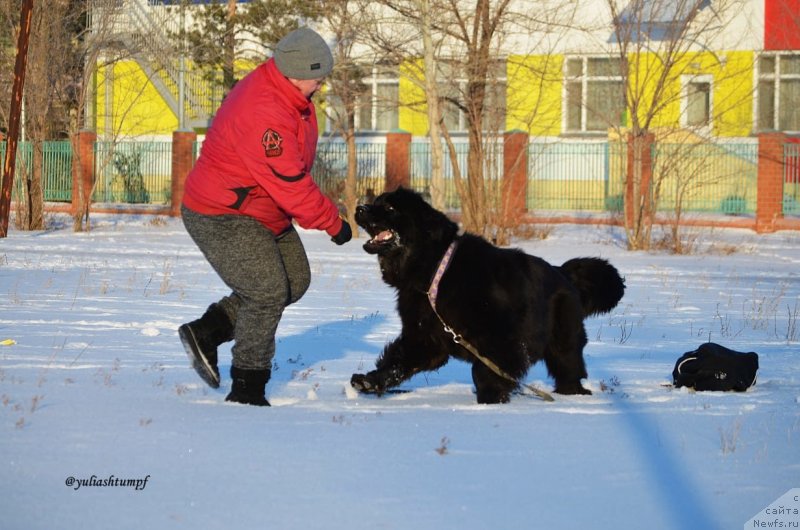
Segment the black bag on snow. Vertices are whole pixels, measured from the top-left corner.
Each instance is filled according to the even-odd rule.
[[[758,355],[754,352],[745,353],[734,351],[714,343],[704,343],[696,350],[683,354],[677,361],[672,375],[675,388],[685,386],[700,391],[744,391],[755,384],[758,367]]]

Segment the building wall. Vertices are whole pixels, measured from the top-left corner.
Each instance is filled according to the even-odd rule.
[[[140,66],[135,61],[127,60],[113,63],[109,66],[100,69],[97,78],[97,113],[96,123],[98,133],[106,137],[123,138],[156,135],[168,135],[178,128],[178,118],[165,102]]]
[[[563,55],[545,56],[511,56],[507,62],[507,74],[508,82],[506,130],[523,130],[534,136],[555,136],[561,133],[562,107],[562,81]]]
[[[754,96],[754,87],[753,74],[755,53],[750,51],[734,51],[725,53],[726,64],[718,64],[711,70],[715,76],[715,88],[714,97],[715,105],[714,114],[715,134],[722,137],[748,136],[754,132],[753,120]]]
[[[695,52],[687,54],[679,59],[667,79],[663,88],[664,94],[658,101],[665,106],[655,114],[652,125],[658,128],[675,128],[680,127],[682,91],[684,80],[693,76],[706,76],[712,78],[712,135],[720,137],[748,136],[753,131],[753,51],[734,51],[730,52]],[[644,96],[640,100],[646,102],[651,100],[659,87],[663,67],[660,59],[653,54],[646,54],[637,62],[632,61],[631,79],[643,79],[636,91]],[[644,120],[652,110],[646,106],[640,110],[640,119]]]
[[[122,137],[171,134],[178,126],[177,117],[163,100],[138,64],[133,61],[124,61],[100,70],[98,77],[97,129],[101,134]],[[562,134],[563,56],[515,56],[508,59],[507,66],[508,88],[506,130],[526,130],[533,136],[557,136]],[[677,69],[685,75],[710,75],[713,79],[713,135],[723,137],[747,136],[753,131],[753,83],[754,51],[733,51],[720,53],[702,52],[685,57]],[[428,130],[427,107],[423,90],[419,83],[404,76],[400,80],[399,128],[418,136],[425,136]],[[666,87],[669,102],[652,124],[657,127],[674,127],[679,125],[681,76],[675,76]],[[654,57],[645,57],[641,63],[640,79],[657,79],[659,61]],[[113,122],[107,115],[109,90],[111,94]],[[648,95],[655,87],[645,85],[642,89]]]
[[[764,0],[764,50],[800,50],[800,0]]]
[[[762,49],[800,49],[800,0],[734,0],[725,12],[714,12],[723,18],[727,29],[716,36],[709,37],[711,43],[732,46],[692,52],[682,59],[676,69],[685,76],[702,75],[712,78],[712,97],[713,129],[708,133],[721,138],[748,136],[754,132],[754,65],[756,53]],[[507,97],[506,130],[524,130],[536,138],[564,135],[564,103],[563,72],[565,57],[575,53],[614,54],[614,44],[607,25],[597,13],[608,14],[607,0],[590,0],[579,6],[576,16],[587,23],[581,30],[569,30],[566,35],[547,45],[551,53],[509,55],[507,62]],[[98,76],[97,99],[97,131],[103,135],[128,137],[147,135],[168,135],[177,129],[177,116],[162,99],[140,67],[133,61],[121,61],[101,71]],[[422,137],[428,133],[427,109],[421,84],[410,77],[419,66],[418,60],[401,67],[400,90],[399,128]],[[682,83],[686,77],[676,76],[668,80],[666,88],[670,101],[654,120],[654,127],[680,127]],[[660,59],[645,55],[639,69],[642,78],[655,79]],[[523,38],[517,43],[520,49],[535,49],[533,36],[526,42]],[[642,87],[646,94],[656,89],[647,81]]]

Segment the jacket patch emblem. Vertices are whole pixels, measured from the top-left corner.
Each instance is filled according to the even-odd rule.
[[[262,137],[261,143],[264,148],[266,157],[276,157],[281,155],[283,150],[281,145],[283,140],[279,133],[272,129],[267,129]]]

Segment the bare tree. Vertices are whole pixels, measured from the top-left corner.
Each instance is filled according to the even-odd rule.
[[[328,80],[329,89],[325,108],[326,114],[335,129],[345,141],[347,152],[347,169],[344,187],[344,203],[348,222],[357,236],[357,225],[355,221],[355,209],[358,203],[357,184],[357,162],[355,118],[359,101],[367,89],[362,80],[365,75],[364,64],[354,56],[354,48],[357,42],[360,29],[364,26],[368,11],[360,9],[356,2],[349,0],[333,0],[326,2],[322,18],[332,33],[334,41],[333,51],[335,68]]]
[[[408,25],[415,29],[423,44],[422,49],[417,51],[423,58],[422,66],[415,71],[409,70],[417,83],[424,87],[434,165],[431,193],[438,197],[434,203],[441,202],[440,151],[440,132],[448,146],[455,184],[461,199],[462,218],[465,229],[482,234],[490,230],[484,177],[487,158],[484,115],[491,63],[497,57],[503,21],[508,17],[510,0],[463,2],[452,0],[421,0],[402,3],[387,2],[385,6],[392,10]],[[466,116],[469,147],[466,170],[467,174],[466,183],[461,177],[461,169],[457,162],[454,143],[443,118],[445,101]],[[452,85],[454,75],[465,78],[463,90]],[[440,86],[443,78],[450,84],[450,90],[442,90]],[[408,55],[409,50],[401,48]]]
[[[368,34],[364,37],[366,42],[383,60],[396,64],[403,64],[403,75],[425,95],[422,99],[408,103],[413,108],[424,107],[428,121],[428,137],[430,141],[431,165],[429,190],[433,206],[439,209],[445,209],[445,190],[443,136],[443,100],[439,86],[441,76],[439,63],[445,36],[438,28],[442,27],[440,3],[436,0],[402,0],[380,2]]]
[[[424,70],[423,75],[425,92],[427,96],[427,111],[431,152],[431,197],[433,206],[439,209],[444,209],[445,203],[444,160],[441,138],[447,132],[443,130],[443,121],[442,102],[437,81],[439,68],[438,59],[442,43],[434,32],[433,22],[435,15],[434,10],[435,6],[428,0],[417,0],[417,6],[420,17],[418,21],[422,44]]]
[[[743,4],[737,0],[715,2],[713,6],[706,0],[608,0],[618,58],[619,75],[622,80],[625,113],[627,117],[627,131],[623,132],[618,121],[610,121],[610,126],[615,127],[622,137],[628,138],[632,152],[626,185],[633,188],[635,201],[625,201],[625,228],[629,249],[646,249],[651,245],[652,230],[658,206],[658,185],[647,181],[645,165],[659,119],[671,105],[677,104],[681,97],[680,78],[695,71],[691,58],[703,52],[715,57],[718,63],[724,62],[711,51],[712,40],[726,27],[726,18]]]
[[[238,61],[260,61],[267,55],[270,48],[289,31],[299,26],[302,22],[315,20],[319,15],[322,5],[328,2],[301,0],[256,0],[240,3],[235,0],[213,0],[201,6],[194,6],[192,0],[181,0],[184,9],[191,5],[193,25],[184,35],[195,64],[205,71],[207,79],[215,83],[221,83],[226,91],[232,87],[236,80],[236,66]],[[175,34],[173,38],[183,40],[183,35]],[[217,75],[220,70],[223,74],[221,80]]]
[[[33,146],[33,157],[17,174],[23,174],[17,208],[17,223],[22,228],[35,229],[44,228],[43,207],[43,145],[45,141],[69,137],[75,140],[77,132],[91,124],[86,122],[89,99],[93,97],[94,75],[113,61],[131,57],[131,51],[120,49],[114,30],[114,23],[119,13],[117,0],[55,0],[51,2],[36,2],[34,11],[25,99],[25,125],[26,137]],[[85,189],[83,176],[77,175],[78,188],[72,190],[78,204],[73,223],[75,230],[87,229],[92,185]],[[6,0],[0,5],[1,30],[0,42],[7,43],[14,30],[14,10],[18,10],[18,2]],[[0,48],[0,61],[8,65],[8,50],[5,45]],[[80,163],[80,153],[73,141],[73,157]],[[80,173],[82,165],[78,162],[74,167]]]
[[[26,75],[26,88],[23,100],[24,116],[22,125],[32,148],[30,155],[21,157],[17,173],[17,196],[16,223],[19,228],[29,230],[44,229],[43,159],[43,145],[46,140],[65,137],[68,133],[71,101],[64,91],[70,84],[70,69],[64,65],[71,63],[72,43],[80,24],[79,3],[66,0],[58,0],[46,4],[35,3],[31,18],[31,32]],[[2,6],[2,41],[7,44],[9,35],[18,30],[10,22],[18,11],[18,2],[4,2]],[[2,63],[7,64],[7,47],[3,45]]]
[[[0,0],[0,67],[3,72],[13,72],[16,53],[16,46],[19,29],[20,15],[19,1],[9,0]],[[11,101],[11,95],[13,75],[4,74],[0,79],[0,101],[6,102]],[[4,128],[8,121],[9,105],[0,105],[0,117]]]
[[[32,160],[28,171],[19,172],[22,179],[17,214],[18,227],[25,230],[39,230],[44,228],[43,159],[43,143],[60,132],[66,133],[68,113],[64,111],[68,103],[58,98],[59,88],[65,84],[68,72],[64,71],[60,62],[51,60],[55,52],[59,57],[70,52],[68,48],[72,27],[66,22],[70,21],[69,4],[66,0],[58,0],[45,5],[34,4],[27,76],[28,84],[24,99],[26,133],[32,145]]]
[[[61,97],[69,101],[70,106],[68,135],[72,141],[76,189],[72,190],[74,202],[77,206],[73,214],[73,231],[90,231],[90,217],[92,197],[98,182],[88,182],[83,173],[82,154],[78,144],[78,136],[81,131],[94,129],[97,117],[95,113],[96,83],[114,82],[113,71],[117,63],[133,60],[138,51],[131,42],[121,39],[119,34],[120,8],[118,0],[92,0],[88,3],[79,1],[70,2],[73,8],[71,13],[73,26],[70,53],[64,56],[62,67],[68,74],[68,82],[61,87]],[[124,127],[135,125],[130,117],[146,88],[143,84],[135,91],[126,95],[124,102],[116,102],[109,115],[104,116],[106,125],[103,137],[110,141],[118,139]],[[94,164],[101,169],[113,161],[110,156]],[[106,98],[113,97],[106,93]]]
[[[383,2],[384,9],[394,15],[385,26],[390,28],[378,33],[381,38],[371,38],[385,51],[397,50],[404,55],[404,75],[422,91],[423,101],[410,101],[410,105],[426,107],[432,152],[432,176],[431,193],[435,207],[440,207],[440,190],[444,188],[439,167],[443,158],[437,150],[443,140],[447,147],[454,183],[461,200],[462,221],[465,229],[497,239],[505,239],[502,226],[505,205],[499,176],[500,137],[506,126],[506,84],[507,58],[511,53],[523,55],[526,47],[534,43],[539,53],[551,43],[543,35],[563,34],[575,8],[566,3],[556,2],[544,5],[539,2],[478,0],[467,2],[452,0],[409,0]],[[458,164],[454,131],[447,124],[454,116],[462,116],[468,144],[467,165],[463,168]],[[535,113],[531,113],[529,120],[535,120]]]

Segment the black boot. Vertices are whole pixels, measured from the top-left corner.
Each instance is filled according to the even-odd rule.
[[[234,326],[225,312],[218,304],[211,304],[202,317],[189,323],[181,325],[178,330],[179,336],[196,372],[211,388],[218,388],[220,383],[220,377],[217,365],[217,347],[221,344],[233,339]]]
[[[231,391],[226,398],[226,401],[259,406],[271,406],[265,397],[265,387],[271,375],[271,369],[253,370],[246,370],[231,366],[232,387]]]

